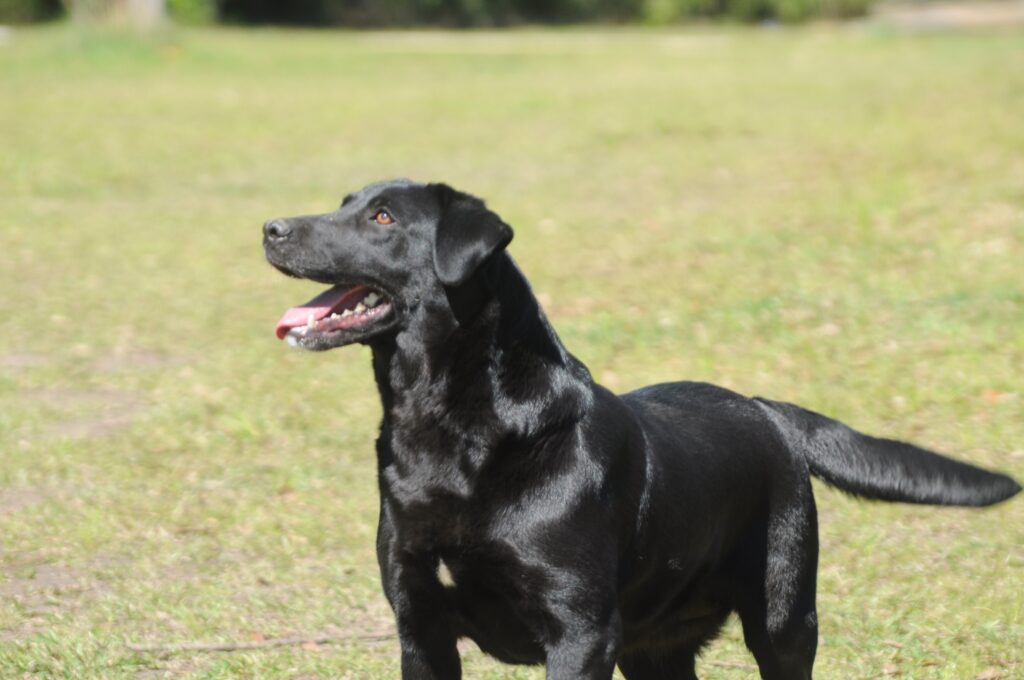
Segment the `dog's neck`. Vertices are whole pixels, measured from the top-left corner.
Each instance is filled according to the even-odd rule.
[[[500,253],[485,264],[466,288],[449,293],[446,302],[425,300],[411,312],[406,327],[393,338],[373,345],[373,364],[387,424],[400,427],[408,415],[408,422],[436,422],[440,428],[444,422],[487,423],[487,430],[496,435],[515,433],[524,437],[549,425],[544,422],[545,414],[517,412],[517,403],[529,403],[534,411],[539,403],[563,404],[557,411],[560,418],[572,417],[574,411],[582,411],[593,385],[587,368],[568,352],[547,320],[525,278],[509,255]],[[466,306],[453,315],[451,309]]]

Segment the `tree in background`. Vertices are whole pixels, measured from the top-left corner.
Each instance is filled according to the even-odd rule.
[[[0,24],[10,23],[19,24],[49,20],[57,17],[61,14],[62,8],[61,0],[0,0]]]
[[[641,22],[663,24],[702,18],[726,17],[748,22],[772,20],[798,22],[813,18],[844,18],[866,14],[874,0],[294,0],[290,2],[278,2],[274,0],[216,0],[217,13],[222,20],[239,23],[314,25],[380,26],[500,26],[521,23],[555,24],[589,22]],[[186,0],[194,3],[211,2],[215,0]]]
[[[726,17],[748,22],[771,21],[798,22],[813,18],[846,18],[866,14],[874,0],[288,0],[63,0],[68,13],[77,21],[150,26],[162,22],[166,13],[175,21],[186,23],[207,23],[215,21],[242,24],[375,27],[392,26],[500,26],[523,23],[552,24],[591,22],[640,22],[664,24],[702,18]],[[0,22],[24,22],[51,18],[60,11],[60,0],[0,0]]]

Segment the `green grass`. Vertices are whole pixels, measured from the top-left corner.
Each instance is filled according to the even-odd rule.
[[[280,311],[318,292],[318,286],[283,278],[262,261],[259,227],[267,217],[331,209],[346,192],[375,179],[399,175],[442,180],[485,197],[517,230],[511,251],[527,272],[564,340],[601,381],[618,390],[672,378],[706,379],[741,391],[797,401],[873,432],[906,438],[1024,476],[1024,40],[1019,32],[908,34],[858,26],[849,29],[466,33],[180,32],[153,41],[78,35],[61,28],[15,32],[0,54],[0,677],[394,678],[397,658],[393,641],[165,657],[128,651],[126,644],[377,631],[390,625],[373,557],[376,497],[372,443],[380,410],[364,348],[311,356],[290,351],[271,334]],[[1024,677],[1024,501],[977,512],[860,503],[818,486],[822,544],[818,678]],[[751,678],[751,663],[734,624],[701,662],[708,678]],[[500,667],[470,651],[467,678],[542,678],[542,670]]]

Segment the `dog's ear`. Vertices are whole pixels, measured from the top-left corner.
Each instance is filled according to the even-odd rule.
[[[439,279],[447,286],[457,286],[467,281],[470,277],[489,256],[505,247],[512,240],[513,231],[497,214],[487,209],[483,201],[467,194],[459,192],[444,184],[433,184],[429,187],[437,194],[441,208],[441,214],[437,227],[434,244],[434,264]]]

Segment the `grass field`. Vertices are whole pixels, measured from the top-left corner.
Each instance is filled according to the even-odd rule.
[[[344,193],[375,179],[399,175],[442,180],[485,197],[517,230],[510,250],[525,269],[566,343],[606,385],[621,390],[664,379],[689,378],[798,402],[870,431],[909,439],[1024,477],[1024,37],[1020,32],[912,34],[857,26],[849,29],[371,34],[216,31],[174,33],[153,41],[77,35],[62,28],[15,32],[0,51],[0,677],[395,678],[398,660],[393,639],[235,652],[158,654],[129,651],[128,644],[374,633],[390,629],[373,555],[377,500],[372,444],[380,411],[365,348],[312,356],[290,351],[272,335],[279,313],[319,291],[318,285],[284,279],[261,260],[260,225],[271,216],[330,210]],[[1024,678],[1024,500],[977,512],[862,503],[817,486],[822,542],[818,678]],[[699,666],[707,678],[753,678],[753,664],[733,624]],[[467,649],[466,678],[543,678],[542,670],[501,667]]]

